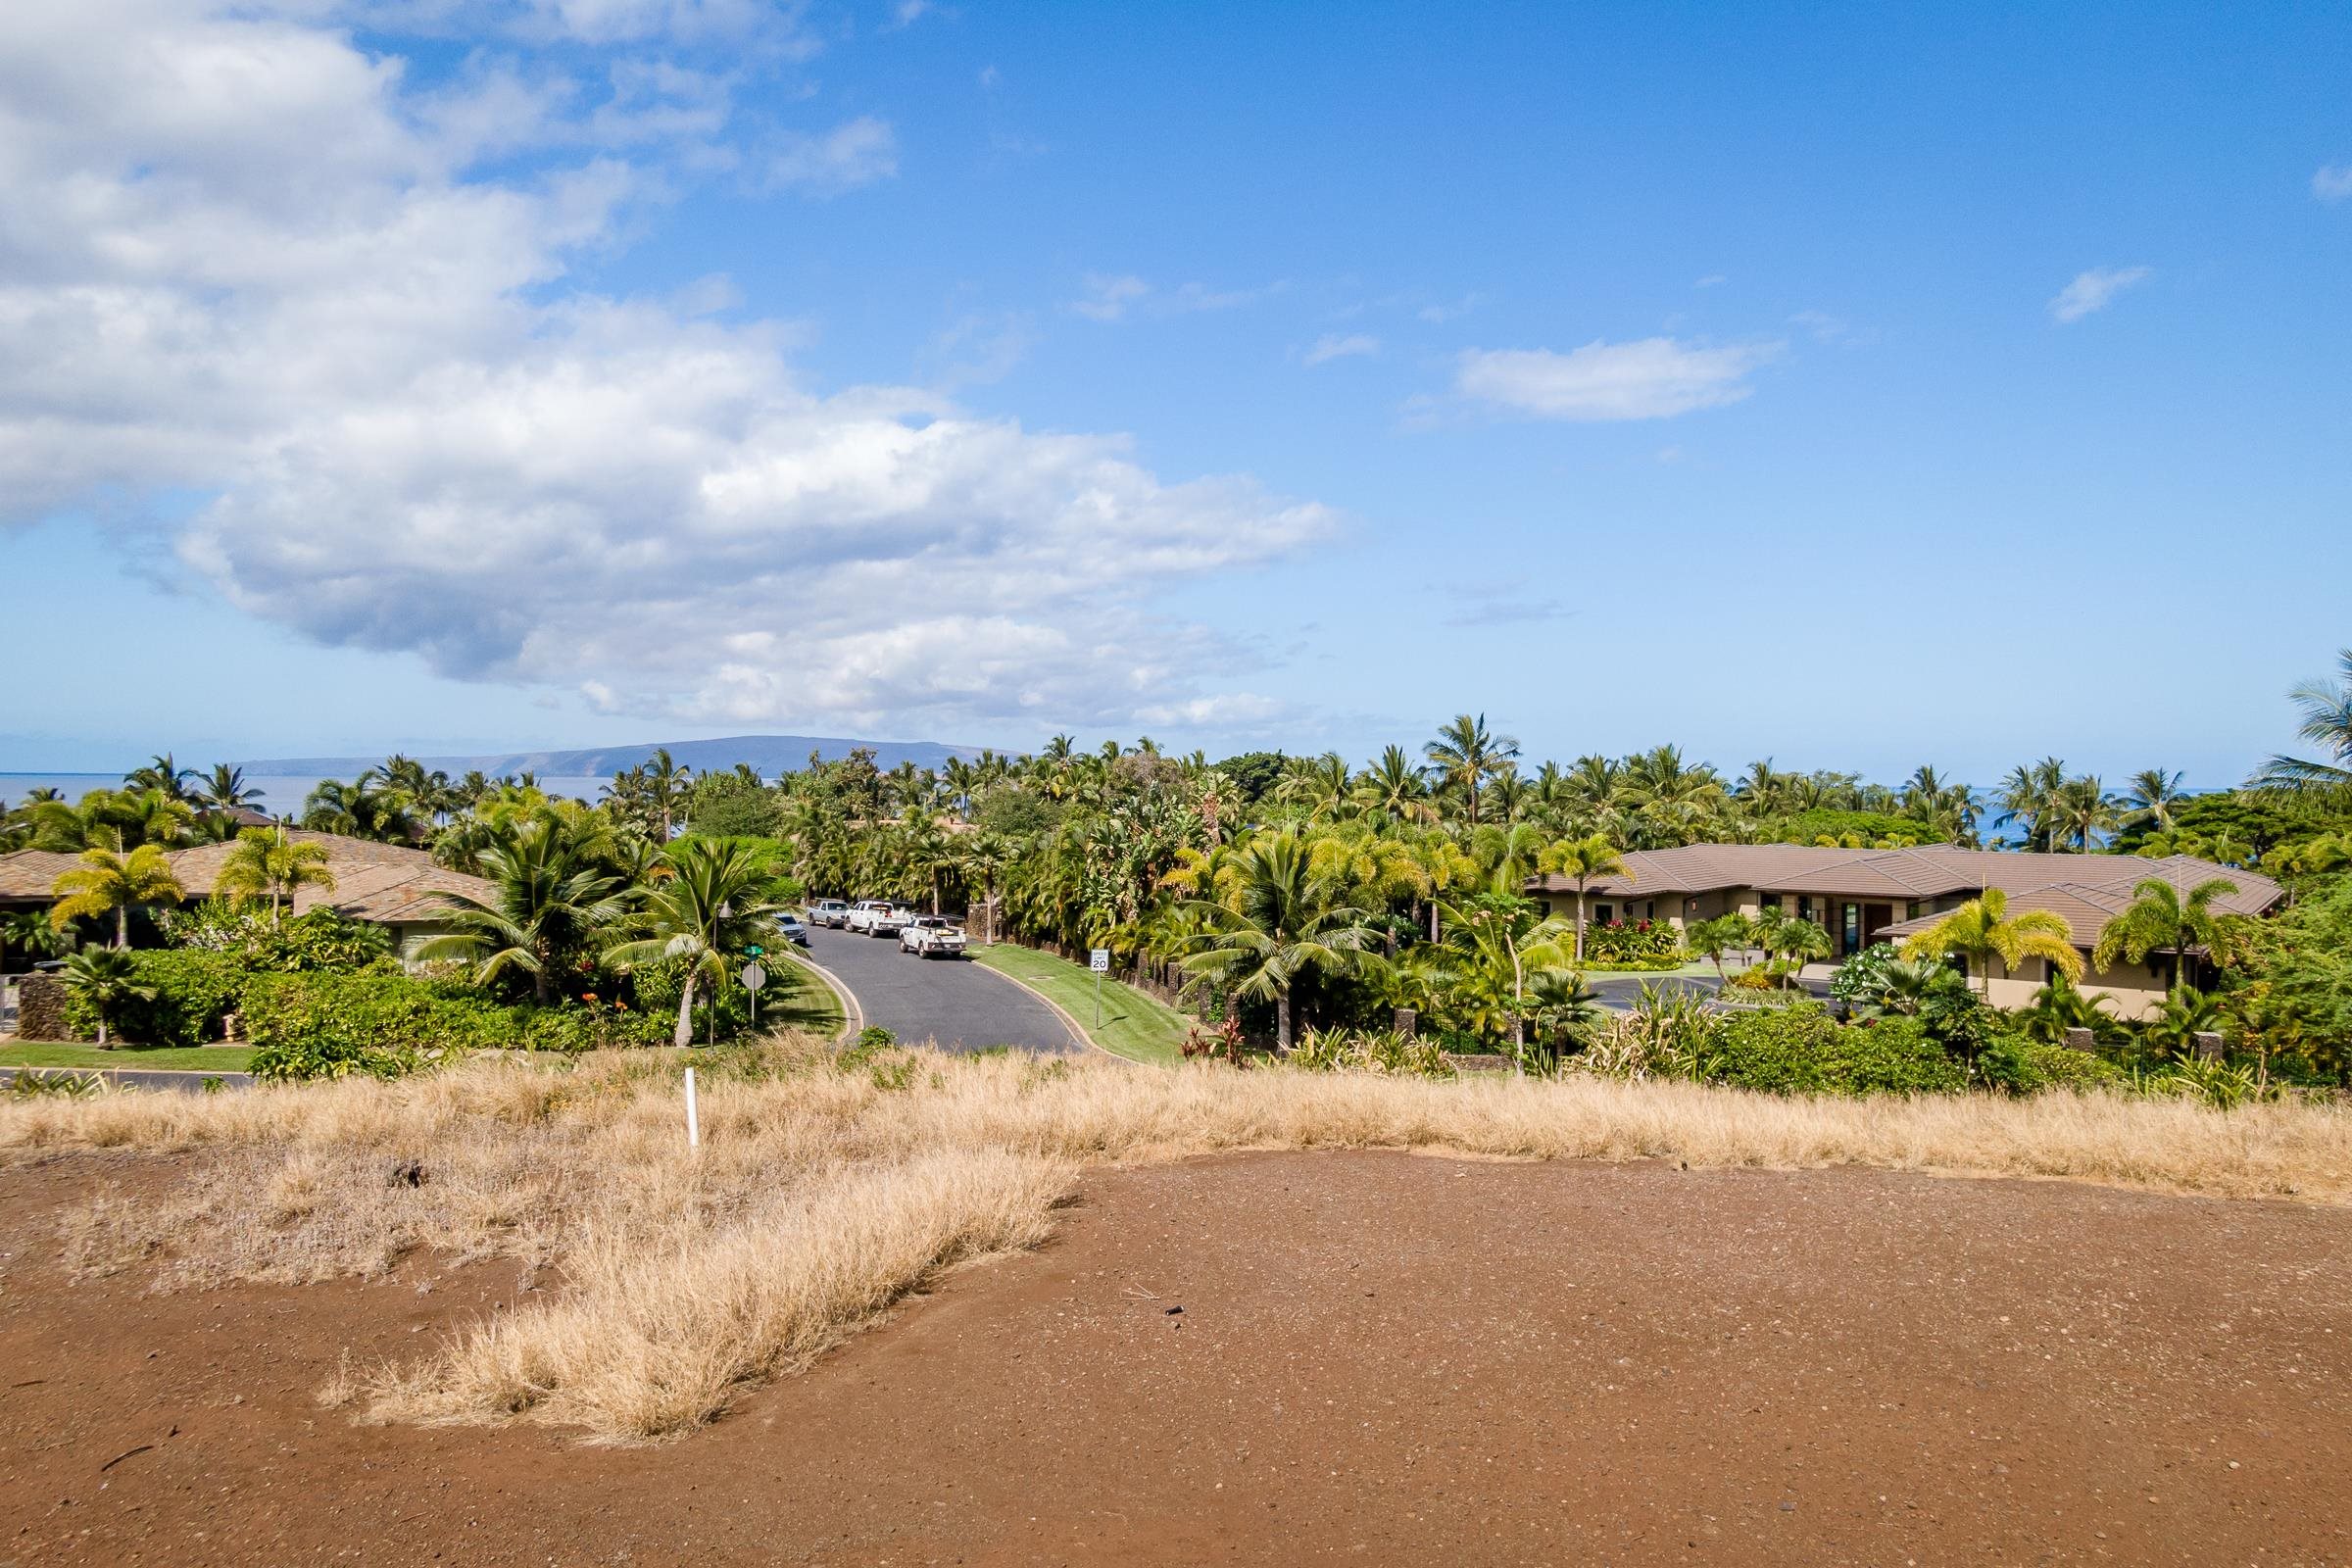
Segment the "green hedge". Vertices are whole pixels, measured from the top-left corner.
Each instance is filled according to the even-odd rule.
[[[193,1047],[220,1037],[222,1017],[237,1009],[239,997],[251,974],[242,961],[228,954],[196,950],[156,950],[130,953],[137,983],[156,992],[151,1000],[124,1004],[115,1023],[115,1032],[126,1042],[149,1046]],[[68,992],[66,1019],[75,1039],[94,1039],[97,1031],[97,1012],[79,993]]]
[[[502,1006],[462,986],[391,973],[254,975],[245,988],[242,1008],[248,1035],[257,1048],[252,1069],[265,1080],[280,1080],[364,1073],[389,1078],[447,1057],[481,1050],[578,1051],[600,1047],[659,1044],[666,1041],[666,1021],[657,1015],[599,1006]]]
[[[1786,1094],[1816,1093],[1855,1096],[1956,1092],[1966,1087],[1966,1070],[1911,1018],[1888,1018],[1863,1025],[1841,1026],[1817,1003],[1770,1009],[1738,1011],[1724,1018],[1700,1051],[1699,1075],[1706,1079],[1755,1091]]]

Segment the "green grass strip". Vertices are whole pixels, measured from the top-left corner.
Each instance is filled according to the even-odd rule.
[[[253,1050],[245,1047],[145,1048],[127,1045],[109,1050],[82,1044],[30,1042],[0,1045],[0,1067],[23,1066],[238,1072],[247,1070]]]
[[[1174,1065],[1182,1060],[1180,1046],[1190,1027],[1188,1018],[1147,994],[1105,976],[1102,985],[1102,1024],[1096,1028],[1096,976],[1084,966],[1044,952],[1006,943],[993,946],[974,946],[968,950],[973,959],[1030,985],[1066,1009],[1097,1044],[1115,1054],[1151,1065]]]

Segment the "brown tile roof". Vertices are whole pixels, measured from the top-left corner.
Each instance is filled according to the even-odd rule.
[[[1975,894],[1992,886],[2008,892],[2012,910],[2045,907],[2067,918],[2081,945],[2092,946],[2108,920],[2131,903],[2133,889],[2145,879],[2163,879],[2183,893],[2213,876],[2231,880],[2239,891],[2217,900],[2217,906],[2234,913],[2257,914],[2278,903],[2283,890],[2271,878],[2183,856],[2163,858],[1981,851],[1942,845],[1891,850],[1853,850],[1799,846],[1710,844],[1662,851],[1629,852],[1623,858],[1632,876],[1595,880],[1588,892],[1601,896],[1687,895],[1738,889],[1904,902]],[[1572,881],[1554,873],[1531,885],[1531,890],[1572,892]],[[1885,928],[1889,936],[1907,935],[1933,922],[1931,916]]]
[[[79,864],[76,855],[27,849],[0,856],[0,900],[52,902],[57,875]]]
[[[445,869],[422,850],[305,830],[287,830],[289,839],[323,844],[337,886],[331,891],[304,887],[296,893],[291,906],[297,914],[325,904],[356,919],[388,924],[431,920],[449,907],[449,893],[488,902],[495,891],[485,880]],[[0,901],[50,902],[57,874],[79,863],[76,856],[28,849],[0,857]],[[167,859],[191,900],[212,894],[233,843],[215,843],[168,853]]]

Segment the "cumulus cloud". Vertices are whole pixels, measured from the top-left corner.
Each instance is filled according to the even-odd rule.
[[[1378,338],[1368,333],[1344,334],[1324,334],[1304,352],[1303,358],[1305,365],[1312,366],[1343,358],[1376,355],[1381,346]]]
[[[798,187],[817,195],[833,195],[896,175],[898,172],[896,136],[890,123],[869,116],[853,119],[823,135],[789,135],[769,163],[767,175],[772,185]]]
[[[2320,201],[2330,203],[2338,202],[2352,197],[2352,165],[2339,166],[2324,166],[2315,172],[2312,179],[2313,192]]]
[[[469,180],[450,141],[419,121],[400,61],[286,16],[184,0],[106,0],[0,16],[0,514],[18,520],[62,514],[98,497],[145,496],[185,564],[246,611],[327,644],[416,653],[441,674],[575,690],[604,710],[736,724],[889,726],[962,732],[1018,716],[1110,725],[1186,703],[1250,665],[1251,654],[1156,613],[1152,595],[1168,578],[1252,566],[1327,530],[1324,508],[1271,496],[1246,476],[1162,481],[1115,435],[1043,431],[964,412],[940,392],[889,385],[813,388],[791,366],[788,328],[721,319],[723,279],[655,302],[580,293],[566,274],[581,248],[611,246],[644,182],[631,165],[601,154],[529,177]]]
[[[1752,392],[1746,377],[1781,351],[1776,342],[1709,347],[1657,336],[1619,344],[1597,340],[1565,354],[1547,350],[1465,350],[1456,361],[1455,390],[1462,396],[1532,416],[1584,422],[1666,417],[1740,401]]]
[[[2049,313],[2059,323],[2070,323],[2106,308],[2117,296],[2152,276],[2152,268],[2143,265],[2115,269],[2092,269],[2078,274],[2048,305]]]

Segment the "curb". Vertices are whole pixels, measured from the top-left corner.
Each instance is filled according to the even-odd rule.
[[[812,956],[805,953],[793,955],[796,960],[815,972],[842,1002],[845,1015],[845,1026],[834,1042],[837,1048],[854,1040],[862,1029],[864,1016],[861,1005],[855,992],[835,973],[813,959]]]
[[[1041,1002],[1058,1017],[1077,1043],[1131,1067],[1152,1068],[1152,1064],[1139,1061],[1110,1051],[1095,1040],[1062,1005],[1038,988],[1006,972],[973,960],[980,968],[1027,992]]]

